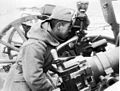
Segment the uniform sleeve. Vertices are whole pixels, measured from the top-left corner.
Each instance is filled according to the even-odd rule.
[[[45,73],[43,73],[44,56],[45,49],[42,45],[40,46],[34,44],[30,44],[32,45],[27,46],[22,49],[23,53],[22,56],[23,54],[22,58],[23,56],[22,61],[23,61],[22,63],[23,71],[23,75],[28,84],[32,90],[33,91],[52,91],[52,86],[48,79],[47,78]]]

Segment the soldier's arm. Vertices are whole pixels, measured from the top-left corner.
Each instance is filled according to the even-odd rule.
[[[45,49],[42,45],[40,46],[33,44],[26,46],[23,50],[23,59],[22,57],[23,63],[22,65],[23,69],[23,75],[25,79],[27,82],[27,83],[33,91],[52,91],[52,86],[48,79],[47,79],[46,75],[43,71],[44,57],[43,58],[45,50]]]

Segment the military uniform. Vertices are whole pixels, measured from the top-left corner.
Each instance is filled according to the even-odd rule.
[[[52,31],[49,23],[47,22],[51,19],[54,18],[60,20],[71,21],[73,15],[74,14],[70,12],[70,9],[63,8],[59,7],[61,8],[56,8],[56,12],[54,9],[54,12],[51,17],[43,22],[41,22],[41,21],[32,26],[30,30],[27,35],[29,39],[23,44],[21,48],[17,58],[17,62],[11,67],[7,80],[5,82],[4,87],[2,91],[52,91],[53,87],[53,86],[48,78],[47,79],[46,73],[50,68],[51,70],[51,65],[53,61],[53,58],[50,52],[50,50],[54,48],[59,45],[59,43],[57,39],[50,34],[50,31]]]
[[[8,74],[10,74],[8,78],[8,79],[12,79],[10,78],[13,77],[12,80],[13,80],[12,83],[7,85],[8,86],[3,88],[8,90],[2,90],[5,91],[31,91],[29,90],[36,91],[51,91],[52,87],[52,86],[49,80],[46,76],[46,73],[51,66],[51,64],[53,61],[52,55],[51,55],[50,51],[53,47],[54,48],[59,45],[59,43],[55,38],[50,35],[48,31],[50,29],[40,28],[41,24],[39,23],[38,23],[34,25],[28,33],[29,40],[28,41],[24,43],[18,56],[17,61],[11,69],[11,72],[13,72]],[[21,90],[23,89],[30,89],[28,90]],[[30,86],[31,89],[27,88]],[[45,26],[47,25],[46,23]],[[26,83],[27,80],[27,85]],[[14,73],[13,71],[14,69]],[[10,89],[9,87],[10,85]],[[49,27],[49,24],[48,25]]]

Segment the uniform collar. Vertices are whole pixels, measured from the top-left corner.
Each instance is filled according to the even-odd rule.
[[[47,34],[49,38],[49,43],[52,45],[57,46],[61,43],[57,41],[62,41],[58,38],[56,37],[58,36],[53,35],[51,27],[49,23],[50,22],[43,22],[45,23],[41,24],[41,28],[47,31]]]
[[[57,39],[56,39],[47,31],[50,30],[49,22],[48,24],[47,22],[42,24],[42,22],[40,21],[36,23],[31,27],[31,28],[27,34],[28,38],[32,39],[36,39],[42,41],[43,41],[53,46],[58,46],[60,44]]]

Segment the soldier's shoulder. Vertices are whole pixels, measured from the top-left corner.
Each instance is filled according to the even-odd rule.
[[[28,47],[28,46],[40,48],[46,49],[47,46],[45,42],[43,41],[38,40],[34,39],[31,39],[27,40],[27,41],[23,43],[22,47]]]

